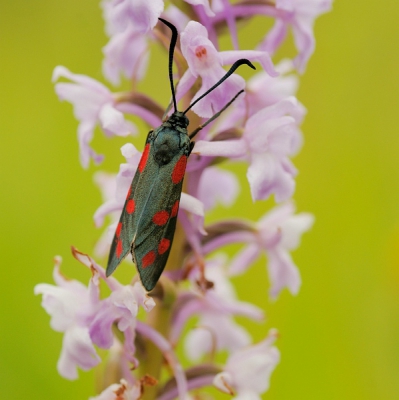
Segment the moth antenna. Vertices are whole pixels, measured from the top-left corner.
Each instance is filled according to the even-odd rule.
[[[174,51],[177,41],[178,36],[178,32],[175,26],[162,18],[158,18],[162,23],[169,27],[172,32],[172,35],[169,48],[169,77],[172,95],[174,108],[175,112],[177,111],[177,104],[175,95],[175,91],[173,81],[173,74],[172,70],[173,64],[173,59]]]
[[[240,59],[235,62],[221,79],[214,85],[198,98],[182,113],[186,114],[194,105],[211,92],[227,79],[229,76],[233,74],[238,67],[244,64],[248,65],[249,66],[253,69],[257,69],[255,67],[249,60],[245,59]]]
[[[198,132],[204,128],[210,123],[221,115],[238,97],[238,96],[244,92],[244,90],[241,90],[218,112],[211,117],[211,118],[201,125],[194,130],[189,136],[190,139],[192,139]]]

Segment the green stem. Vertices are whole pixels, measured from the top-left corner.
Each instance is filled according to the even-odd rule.
[[[155,301],[156,305],[148,315],[146,323],[157,331],[166,338],[168,338],[171,324],[172,311],[176,298],[176,286],[174,282],[162,275],[157,285],[152,294]],[[148,374],[159,382],[160,380],[164,358],[160,350],[149,340],[145,338],[144,343],[145,352],[143,356],[140,360],[139,374],[140,378]],[[146,387],[143,396],[143,400],[155,400],[159,388],[159,384],[154,386]],[[173,254],[173,248],[168,263],[178,269],[181,264],[176,260],[182,260],[177,254]],[[179,247],[179,254],[181,251],[183,240],[178,240],[175,235],[174,247],[176,252]],[[181,231],[183,229],[179,227]]]

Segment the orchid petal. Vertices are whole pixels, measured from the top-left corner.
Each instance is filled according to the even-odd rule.
[[[310,229],[311,229],[315,219],[313,215],[309,213],[299,213],[301,214],[294,215],[287,219],[282,223],[281,228],[283,233],[282,235],[281,246],[289,250],[295,250],[299,245],[302,234]]]
[[[235,175],[228,171],[221,170],[215,167],[207,167],[201,176],[198,186],[198,194],[204,205],[206,210],[214,208],[217,202],[219,202],[226,206],[230,206],[234,203],[239,191],[239,186]]]
[[[288,30],[285,22],[281,20],[277,19],[265,38],[258,48],[269,53],[269,54],[273,55],[277,49],[278,49],[285,38]]]
[[[233,64],[238,59],[243,59],[241,58],[247,59],[251,61],[256,61],[260,63],[265,71],[272,77],[275,77],[279,75],[274,66],[269,54],[265,51],[245,50],[238,51],[225,51],[220,53],[222,60],[223,65],[229,64]]]
[[[294,193],[295,183],[291,174],[287,173],[283,168],[281,164],[275,156],[268,154],[258,155],[253,153],[251,163],[247,172],[247,177],[251,187],[252,198],[255,200],[265,199],[273,193],[275,194],[276,201],[279,202],[286,200]]]
[[[296,295],[299,291],[301,280],[299,272],[292,259],[289,253],[280,248],[276,248],[268,251],[268,271],[271,284],[270,295],[273,299],[276,299],[283,288],[287,287],[292,294]]]
[[[98,364],[101,360],[96,351],[90,339],[87,328],[79,327],[75,326],[64,333],[63,344],[61,354],[57,364],[57,369],[60,375],[71,380],[77,379],[78,375],[77,370],[78,365],[82,370],[89,370]]]
[[[100,95],[107,95],[109,92],[105,85],[102,84],[94,79],[82,74],[75,74],[70,71],[64,66],[57,66],[54,70],[52,76],[52,83],[56,82],[60,77],[66,78],[78,84],[83,87],[90,89],[92,92],[96,92]]]
[[[251,266],[258,257],[260,253],[259,248],[257,244],[250,244],[244,248],[240,253],[238,253],[230,263],[229,273],[233,276],[242,274]]]
[[[133,78],[140,81],[144,76],[148,62],[147,46],[147,42],[144,37],[135,30],[130,27],[123,32],[118,33],[112,36],[110,40],[104,48],[103,51],[105,57],[103,61],[103,71],[104,75],[113,85],[120,85],[120,78],[121,72],[128,80]]]
[[[188,3],[195,6],[198,5],[204,6],[203,7],[205,12],[208,17],[213,17],[215,14],[212,10],[209,4],[209,0],[184,0]]]
[[[201,201],[194,197],[186,193],[182,192],[181,194],[180,207],[186,211],[199,216],[204,217],[205,214],[204,205]]]
[[[193,151],[193,153],[203,156],[210,156],[237,157],[241,157],[245,155],[246,151],[246,143],[242,140],[234,140],[218,141],[212,142],[199,140],[195,144]]]
[[[130,122],[125,120],[123,114],[119,111],[112,105],[109,103],[105,103],[102,107],[99,113],[99,120],[104,131],[104,132],[110,136],[113,134],[120,136],[127,136],[136,133],[136,129],[134,125]]]
[[[129,26],[133,26],[138,32],[145,33],[154,28],[158,21],[158,18],[161,14],[164,8],[164,0],[153,0],[149,1],[143,0],[106,0],[102,2],[105,22],[106,20],[106,29],[109,35],[113,35],[119,32],[125,31]]]

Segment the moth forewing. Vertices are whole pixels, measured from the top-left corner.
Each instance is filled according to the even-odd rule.
[[[131,244],[137,233],[137,209],[142,207],[140,201],[142,197],[138,197],[136,192],[138,188],[142,187],[145,182],[149,180],[148,171],[144,171],[144,167],[149,157],[149,152],[150,151],[152,130],[147,136],[146,145],[139,163],[138,167],[128,191],[125,202],[111,245],[106,272],[106,276],[110,276],[131,250]]]

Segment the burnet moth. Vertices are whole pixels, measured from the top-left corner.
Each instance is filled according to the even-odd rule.
[[[172,35],[169,51],[169,77],[172,95],[174,110],[170,117],[165,120],[160,127],[150,131],[147,137],[145,147],[135,175],[131,184],[111,246],[106,272],[107,276],[111,275],[127,254],[131,252],[133,260],[137,267],[141,281],[146,290],[150,291],[154,288],[164,269],[170,252],[174,236],[187,160],[194,146],[193,137],[203,128],[219,116],[243,91],[242,90],[218,112],[206,122],[198,127],[189,135],[187,131],[189,121],[185,114],[197,103],[229,77],[240,65],[245,64],[255,69],[251,62],[245,59],[241,59],[235,62],[222,78],[212,87],[198,98],[183,112],[177,110],[172,71],[174,49],[177,41],[178,33],[174,25],[163,19],[158,19],[172,30]]]

